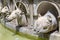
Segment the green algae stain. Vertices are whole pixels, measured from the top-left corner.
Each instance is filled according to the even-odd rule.
[[[27,34],[19,33],[16,35],[12,35],[15,33],[13,31],[6,29],[8,28],[2,27],[4,26],[0,24],[0,40],[48,40],[44,38],[45,39],[41,38],[38,38]]]

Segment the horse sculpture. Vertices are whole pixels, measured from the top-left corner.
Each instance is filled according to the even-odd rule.
[[[9,7],[8,6],[4,6],[1,11],[3,13],[7,13],[9,11]]]
[[[20,30],[18,29],[23,26],[27,26],[27,23],[26,18],[24,14],[24,12],[22,12],[18,7],[16,10],[12,11],[12,12],[9,17],[6,18],[6,21],[9,22],[13,20],[13,19],[17,19],[18,25],[17,27],[16,25],[16,32]]]
[[[37,21],[36,19],[34,26],[35,24],[34,28],[34,32],[35,31],[38,33],[47,33],[56,29],[57,27],[57,23],[56,19],[52,13],[48,11],[44,16],[38,17]]]
[[[1,19],[4,19],[5,21],[5,19],[8,15],[9,14],[9,10],[8,6],[4,6],[1,10],[0,15],[1,13]]]

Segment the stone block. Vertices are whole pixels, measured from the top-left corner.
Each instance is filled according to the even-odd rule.
[[[60,35],[58,31],[55,31],[55,32],[51,34],[49,40],[60,40]]]

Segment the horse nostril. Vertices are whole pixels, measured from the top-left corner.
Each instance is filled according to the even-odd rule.
[[[39,32],[38,30],[37,32]]]

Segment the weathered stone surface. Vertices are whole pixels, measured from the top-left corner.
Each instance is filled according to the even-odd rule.
[[[59,35],[58,31],[56,31],[50,35],[50,39],[48,40],[60,40],[60,33]]]

